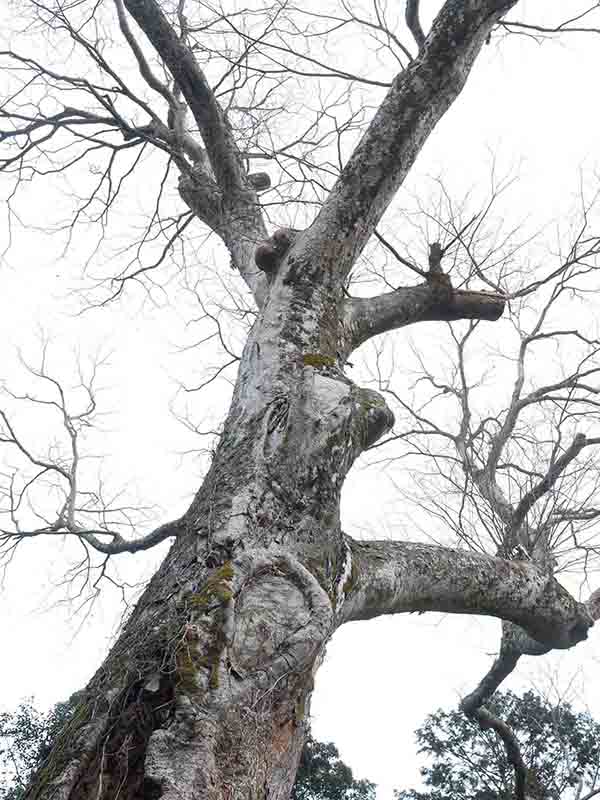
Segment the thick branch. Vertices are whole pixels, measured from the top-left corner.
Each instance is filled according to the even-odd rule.
[[[72,525],[61,520],[50,526],[33,530],[12,532],[0,530],[0,550],[10,550],[25,539],[35,538],[47,535],[59,535],[72,534],[85,542],[95,550],[109,556],[125,553],[134,553],[150,549],[169,538],[177,536],[185,530],[185,518],[162,524],[149,533],[137,539],[127,540],[118,533],[107,529],[90,529],[76,524]],[[104,541],[101,537],[111,536],[111,541]]]
[[[452,290],[449,293],[439,289],[434,283],[429,282],[418,286],[398,289],[393,292],[370,298],[353,298],[348,300],[346,306],[347,324],[352,333],[352,348],[355,348],[373,336],[420,321],[450,321],[465,319],[497,320],[503,313],[505,302],[504,296],[484,292]]]
[[[519,658],[519,654],[511,648],[503,646],[500,653],[489,671],[473,692],[463,699],[460,708],[469,717],[475,719],[483,730],[488,729],[494,730],[501,740],[505,749],[508,762],[512,765],[515,773],[515,792],[516,800],[524,800],[528,770],[521,754],[518,741],[513,731],[508,724],[483,707],[503,681],[514,670]]]
[[[155,0],[125,0],[125,6],[152,44],[169,69],[187,102],[202,135],[218,183],[222,190],[234,193],[247,188],[240,157],[231,131],[209,85],[192,52],[178,36]]]
[[[419,611],[488,615],[511,621],[522,627],[538,641],[552,648],[568,648],[585,639],[593,621],[586,606],[578,602],[556,581],[531,562],[508,561],[486,555],[425,544],[387,541],[359,542],[348,539],[353,561],[353,580],[341,612],[342,621],[370,619],[385,614]]]
[[[180,193],[191,209],[218,234],[222,237],[231,254],[232,261],[253,293],[258,305],[262,304],[266,293],[265,282],[254,266],[253,255],[256,244],[267,236],[256,193],[248,179],[231,128],[211,88],[192,51],[178,35],[165,16],[156,0],[124,0],[126,8],[144,32],[170,71],[193,115],[202,136],[215,181],[204,166],[182,177]]]
[[[395,80],[367,130],[343,170],[330,195],[304,241],[314,261],[328,258],[340,274],[347,274],[412,166],[429,135],[462,90],[476,57],[493,27],[501,17],[515,5],[517,0],[447,0],[437,18],[418,56]]]
[[[484,707],[478,707],[469,712],[465,711],[467,715],[477,720],[481,728],[494,730],[502,741],[506,754],[507,760],[513,767],[515,775],[515,800],[526,800],[526,790],[529,771],[523,759],[517,738],[509,725]]]
[[[508,762],[513,766],[515,777],[515,800],[526,800],[526,792],[528,785],[536,781],[535,775],[529,770],[523,758],[518,740],[511,726],[483,706],[488,702],[504,680],[513,672],[521,655],[541,655],[547,653],[549,649],[527,635],[525,631],[509,622],[503,622],[501,647],[498,655],[488,672],[473,691],[462,700],[460,707],[465,714],[478,722],[481,728],[494,730],[501,740],[505,750]]]
[[[153,90],[162,95],[171,109],[175,110],[177,106],[177,102],[168,87],[159,81],[153,73],[143,53],[129,27],[122,0],[115,0],[115,4],[120,28],[136,59],[141,74],[144,79]]]
[[[224,196],[213,179],[205,170],[196,168],[188,175],[182,175],[179,184],[180,195],[194,214],[220,236],[230,253],[232,266],[239,271],[253,295],[258,307],[261,308],[267,294],[267,282],[265,276],[257,267],[255,261],[255,253],[257,245],[268,237],[259,205],[248,202],[244,195],[237,198],[239,204],[225,203]]]
[[[567,449],[549,468],[546,475],[528,492],[522,497],[516,509],[512,522],[512,529],[515,531],[519,529],[529,512],[538,500],[544,496],[554,485],[568,465],[573,461],[588,442],[584,434],[577,434],[571,444]]]
[[[407,26],[411,32],[419,50],[423,47],[426,38],[420,23],[419,16],[419,0],[407,0],[405,18]]]
[[[505,679],[512,673],[518,662],[520,655],[516,650],[509,646],[505,646],[505,641],[503,637],[503,645],[500,652],[488,672],[473,691],[461,701],[461,710],[470,717],[477,709],[489,700]]]

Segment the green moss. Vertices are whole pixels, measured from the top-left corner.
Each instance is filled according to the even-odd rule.
[[[334,367],[336,363],[336,359],[334,357],[325,355],[318,353],[305,353],[302,358],[303,364],[306,366],[310,366],[314,368]]]
[[[223,565],[212,572],[198,592],[186,595],[185,604],[189,610],[202,613],[211,610],[214,616],[209,635],[209,642],[203,654],[199,654],[189,647],[185,638],[176,655],[176,669],[179,686],[186,691],[198,692],[197,673],[202,668],[209,670],[208,684],[210,689],[217,689],[219,685],[219,670],[222,656],[226,646],[225,636],[223,631],[225,607],[233,597],[232,582],[234,575],[234,569],[231,561],[226,561]]]
[[[231,600],[233,596],[231,582],[234,576],[233,566],[231,561],[226,561],[223,565],[212,573],[198,592],[190,594],[186,597],[187,605],[198,610],[202,610],[207,609],[210,605],[215,604],[223,605]]]
[[[222,578],[228,580],[232,580],[234,576],[233,566],[231,561],[226,561],[218,571]]]
[[[198,685],[196,681],[196,677],[199,665],[196,664],[196,660],[188,647],[183,647],[177,652],[176,659],[176,667],[179,687],[185,691],[192,692],[198,691]]]

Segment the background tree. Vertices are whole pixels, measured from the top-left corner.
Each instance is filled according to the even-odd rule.
[[[376,785],[367,780],[356,780],[353,776],[352,771],[340,758],[336,747],[332,742],[325,743],[315,740],[310,733],[306,740],[301,756],[295,782],[291,796],[292,800],[375,800]]]
[[[142,0],[33,4],[18,5],[22,32],[3,54],[12,81],[3,106],[4,171],[9,181],[9,219],[15,226],[40,179],[49,177],[69,190],[72,205],[54,229],[71,244],[82,231],[95,263],[110,256],[112,276],[98,285],[94,302],[104,304],[140,281],[151,293],[168,291],[171,264],[183,268],[228,361],[216,372],[237,366],[232,402],[205,479],[184,514],[143,534],[131,507],[108,502],[104,492],[87,487],[81,447],[97,413],[96,370],[81,370],[74,388],[57,381],[44,357],[30,369],[43,394],[9,392],[0,437],[10,455],[4,475],[5,528],[1,539],[8,559],[26,542],[42,537],[71,536],[85,552],[80,566],[90,583],[109,574],[111,558],[173,540],[170,551],[138,602],[106,660],[86,688],[56,745],[26,794],[32,798],[287,798],[304,741],[313,677],[332,632],[347,622],[400,612],[432,610],[497,616],[508,623],[498,663],[465,705],[465,710],[502,734],[517,771],[517,796],[524,796],[524,768],[510,731],[482,706],[521,653],[571,647],[585,639],[599,611],[595,594],[582,604],[555,579],[548,547],[534,548],[520,532],[530,511],[594,437],[582,434],[567,448],[556,442],[554,461],[504,524],[503,549],[487,552],[412,542],[354,540],[341,530],[339,504],[343,482],[354,461],[392,428],[394,417],[381,394],[359,386],[343,371],[352,353],[374,337],[420,321],[498,320],[509,300],[591,268],[599,240],[591,232],[555,270],[544,265],[514,290],[506,285],[504,264],[454,261],[457,250],[476,228],[477,217],[464,220],[452,235],[428,239],[428,253],[416,262],[403,256],[376,229],[431,132],[461,92],[479,52],[495,31],[524,27],[504,19],[517,0],[445,0],[425,33],[416,1],[408,0],[402,40],[376,5],[369,18],[344,6],[341,16],[276,4],[242,16],[237,9]],[[384,43],[380,70],[353,74],[327,61],[336,33],[344,38],[350,25]],[[414,285],[381,283],[366,297],[352,294],[373,238],[414,276]],[[195,271],[202,256],[181,238],[191,227],[218,238],[235,271],[216,289]],[[24,401],[60,418],[66,451],[51,441],[45,454],[31,443],[12,413]],[[293,116],[290,82],[299,108],[323,96],[310,78],[341,85],[290,138],[277,113]],[[227,308],[241,319],[239,332],[252,321],[243,348],[236,349],[223,322]],[[594,5],[553,27],[560,31],[588,28]],[[138,169],[144,177],[137,215],[130,212]],[[267,195],[264,161],[276,163],[273,193]],[[494,445],[482,488],[499,468]],[[283,202],[277,228],[268,237],[267,222]],[[474,436],[453,438],[467,452]],[[27,37],[39,34],[42,47],[34,52]],[[103,237],[114,220],[112,250]],[[580,366],[575,384],[590,376]],[[207,308],[206,295],[222,309]]]
[[[586,800],[600,794],[600,727],[588,713],[575,712],[569,703],[564,702],[554,705],[529,690],[521,696],[508,692],[497,692],[489,703],[489,710],[509,724],[519,742],[523,757],[544,787],[543,797],[555,799],[571,797]],[[448,712],[439,710],[429,716],[416,734],[420,752],[426,755],[429,763],[421,769],[426,791],[404,790],[396,792],[397,800],[452,800],[489,800],[515,797],[514,771],[497,736],[470,720],[459,710]]]
[[[45,761],[60,730],[67,722],[76,701],[72,698],[67,702],[59,703],[47,713],[40,712],[31,700],[24,701],[12,712],[0,712],[0,799],[5,800],[19,800],[23,797],[32,774]]]

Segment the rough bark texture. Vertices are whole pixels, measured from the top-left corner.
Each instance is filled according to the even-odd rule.
[[[245,347],[230,411],[210,471],[178,527],[179,533],[165,561],[149,585],[107,659],[84,692],[72,721],[26,795],[31,800],[146,799],[181,800],[284,800],[289,796],[304,735],[314,676],[329,638],[341,623],[389,613],[430,610],[495,615],[518,624],[546,647],[569,647],[584,638],[592,621],[587,610],[535,566],[420,544],[400,543],[356,543],[341,532],[339,515],[340,493],[346,474],[358,456],[392,427],[393,417],[382,397],[353,383],[342,371],[348,354],[371,336],[418,321],[469,318],[497,319],[504,305],[501,297],[427,283],[369,300],[349,300],[342,283],[432,129],[462,89],[475,57],[495,23],[517,0],[448,0],[412,64],[399,75],[312,227],[305,231],[279,234],[255,251],[256,243],[267,238],[255,196],[222,116],[190,51],[177,39],[154,0],[125,0],[125,5],[174,75],[202,134],[209,166],[201,160],[181,179],[180,194],[196,214],[222,236],[261,309]]]

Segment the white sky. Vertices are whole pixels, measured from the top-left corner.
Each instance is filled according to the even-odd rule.
[[[25,386],[13,353],[18,344],[33,358],[36,352],[35,326],[41,326],[53,342],[51,350],[57,369],[68,371],[74,345],[85,355],[101,348],[115,350],[103,384],[111,388],[103,398],[104,408],[119,410],[105,422],[107,432],[94,443],[112,456],[106,460],[106,482],[131,488],[134,475],[140,496],[163,507],[155,519],[162,520],[181,513],[203,470],[203,462],[177,458],[177,452],[190,446],[186,432],[169,417],[168,407],[184,357],[173,353],[182,333],[182,312],[167,308],[114,307],[72,318],[73,303],[64,301],[64,290],[80,265],[70,260],[53,261],[47,243],[32,234],[0,269],[0,361],[3,378],[13,386]],[[554,224],[569,211],[578,192],[580,169],[590,176],[598,167],[598,130],[597,77],[600,72],[598,38],[573,35],[543,46],[516,38],[486,47],[464,92],[427,143],[408,186],[414,193],[432,185],[427,176],[441,175],[457,196],[489,174],[491,150],[505,171],[519,165],[520,182],[511,195],[512,217],[530,219],[533,227],[547,221],[550,243]],[[313,703],[313,730],[317,738],[333,740],[357,775],[379,783],[379,800],[390,800],[393,787],[406,788],[418,780],[413,731],[429,712],[452,705],[481,678],[498,644],[498,622],[416,614],[349,625],[334,637],[317,680]],[[121,612],[116,594],[107,589],[86,618],[74,613],[73,604],[55,605],[66,597],[66,590],[57,586],[67,546],[42,541],[23,550],[7,571],[0,615],[2,653],[0,703],[8,708],[32,694],[42,707],[63,699],[85,683],[104,656]],[[600,683],[597,678],[600,638],[594,632],[588,641],[572,651],[540,659],[527,659],[506,688],[537,686],[561,688],[600,717]],[[411,536],[405,522],[401,530],[394,512],[397,496],[384,474],[356,467],[344,492],[343,512],[346,529],[372,536]],[[121,556],[121,571],[128,581],[150,573],[159,553],[139,557]],[[219,396],[193,399],[197,420],[205,414],[218,421]],[[50,434],[43,423],[31,422],[31,436],[41,448]],[[540,8],[561,8],[559,0],[535,0],[524,5],[531,15]],[[494,341],[493,326],[486,333]]]

